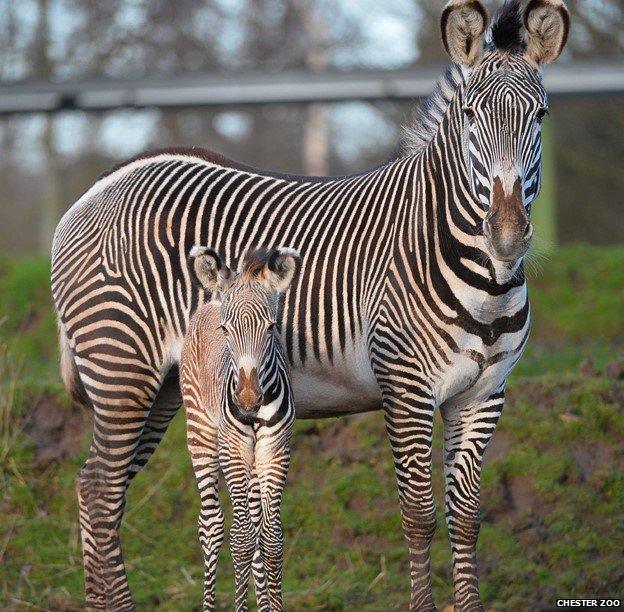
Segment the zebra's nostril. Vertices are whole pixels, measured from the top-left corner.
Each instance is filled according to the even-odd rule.
[[[532,235],[533,231],[533,226],[531,222],[528,222],[524,232],[523,238],[526,240],[530,239]]]

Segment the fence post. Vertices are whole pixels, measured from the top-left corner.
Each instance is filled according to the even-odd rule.
[[[45,178],[43,188],[42,200],[40,204],[39,232],[38,247],[40,254],[49,256],[50,254],[52,240],[56,226],[60,218],[61,198],[61,187],[59,155],[54,142],[54,116],[46,114],[42,142],[43,162],[45,170]]]
[[[555,151],[554,146],[552,120],[546,121],[542,128],[542,180],[540,196],[532,207],[532,218],[536,233],[535,250],[542,253],[546,252],[557,245],[557,224]]]

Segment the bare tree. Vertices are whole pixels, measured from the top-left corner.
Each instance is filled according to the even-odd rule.
[[[44,254],[49,254],[54,230],[60,217],[61,203],[61,194],[59,168],[60,168],[59,157],[54,138],[55,120],[53,115],[47,114],[44,118],[42,138],[42,147],[44,174],[44,189],[40,209],[39,234],[39,249]],[[53,60],[50,51],[50,16],[51,4],[50,0],[37,0],[37,18],[34,41],[32,48],[32,59],[30,63],[33,76],[39,80],[49,80],[54,74]]]
[[[308,105],[307,109],[302,144],[304,173],[311,175],[328,175],[328,122],[329,108],[323,104],[315,103]],[[303,26],[306,36],[306,43],[304,56],[306,67],[313,72],[321,72],[327,69],[328,61],[328,51],[327,28],[323,17],[308,0],[296,0],[296,4],[300,13]]]

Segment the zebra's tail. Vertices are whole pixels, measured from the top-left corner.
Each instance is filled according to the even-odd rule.
[[[60,356],[60,368],[62,380],[67,391],[76,405],[79,406],[91,415],[93,411],[93,406],[87,394],[80,377],[64,326],[59,319],[58,323]]]

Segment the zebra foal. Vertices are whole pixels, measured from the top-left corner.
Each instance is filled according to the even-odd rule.
[[[183,401],[187,415],[187,438],[201,498],[199,532],[205,563],[204,609],[215,609],[215,563],[224,538],[224,519],[218,498],[218,469],[223,469],[233,508],[231,548],[235,574],[235,610],[246,610],[248,585],[254,554],[259,550],[254,569],[258,609],[282,610],[281,585],[283,558],[283,537],[280,513],[280,504],[290,459],[289,443],[294,419],[294,404],[284,352],[276,331],[279,297],[290,285],[299,256],[296,251],[284,248],[252,250],[247,256],[240,274],[234,275],[214,251],[201,247],[191,249],[189,267],[199,285],[217,297],[199,308],[190,323],[182,349],[180,378]]]

